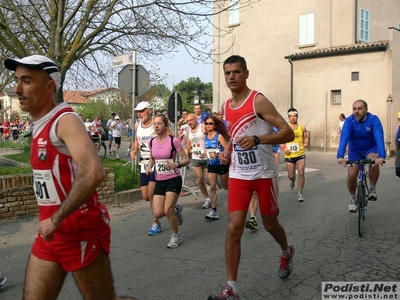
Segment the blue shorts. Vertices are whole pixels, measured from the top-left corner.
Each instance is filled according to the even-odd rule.
[[[113,141],[113,137],[112,133],[109,133],[108,136],[109,141]]]
[[[140,173],[140,186],[147,186],[151,180],[152,181],[155,182],[155,173],[154,171],[149,175],[148,175],[145,173]]]
[[[376,154],[378,153],[377,148],[377,146],[373,146],[373,147],[365,151],[363,151],[361,152],[351,148],[352,147],[349,147],[348,154],[348,160],[351,161],[355,161],[368,157],[368,155],[372,153]]]

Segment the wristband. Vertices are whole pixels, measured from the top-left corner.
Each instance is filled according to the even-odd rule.
[[[177,168],[181,168],[182,166],[179,162]]]

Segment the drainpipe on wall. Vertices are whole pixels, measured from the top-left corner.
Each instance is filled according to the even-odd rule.
[[[294,107],[293,102],[293,64],[291,58],[288,59],[288,60],[291,66],[290,85],[290,108],[293,108]]]
[[[356,45],[358,42],[359,44],[358,37],[358,0],[355,0],[355,28],[354,37]]]
[[[387,126],[386,133],[387,131],[386,142],[386,153],[387,157],[390,157],[391,152],[390,150],[390,146],[392,142],[392,112],[393,100],[391,94],[389,94],[387,98]]]

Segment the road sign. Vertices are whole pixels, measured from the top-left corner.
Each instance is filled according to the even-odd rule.
[[[134,58],[134,54],[135,53],[131,52],[130,53],[119,56],[114,57],[113,60],[112,64],[112,68],[120,67],[131,64],[131,65],[136,63]]]
[[[126,65],[118,74],[118,85],[121,90],[128,96],[132,94],[133,73],[132,71],[133,65]],[[150,79],[149,73],[140,65],[136,65],[135,82],[135,96],[141,95],[147,91],[149,87],[149,83]]]
[[[171,122],[174,123],[175,123],[175,113],[177,121],[180,117],[182,113],[182,103],[181,96],[176,92],[175,92],[170,95],[168,103],[168,116]]]

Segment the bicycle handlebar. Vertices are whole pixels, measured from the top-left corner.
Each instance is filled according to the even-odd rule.
[[[368,158],[359,160],[355,161],[352,161],[346,160],[346,165],[349,166],[353,166],[357,165],[358,166],[363,165],[361,166],[368,165],[369,167],[373,167],[375,164],[375,160]],[[382,162],[385,163],[385,161]]]

